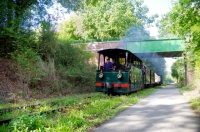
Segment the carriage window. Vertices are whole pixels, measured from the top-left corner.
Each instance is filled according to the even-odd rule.
[[[119,58],[119,63],[122,65],[126,64],[125,63],[125,58]]]
[[[138,61],[134,61],[134,65],[138,65]]]

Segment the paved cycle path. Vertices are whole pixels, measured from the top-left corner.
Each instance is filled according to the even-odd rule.
[[[127,109],[116,116],[95,129],[93,132],[200,132],[200,117],[197,116],[194,112],[189,105],[189,104],[185,98],[180,94],[177,88],[176,89],[174,85],[167,85],[167,86],[159,90],[153,94],[144,99],[143,100]]]

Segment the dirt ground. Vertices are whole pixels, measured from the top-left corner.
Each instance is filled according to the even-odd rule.
[[[19,93],[19,91],[23,91],[26,86],[27,85],[22,82],[17,74],[18,72],[18,66],[10,60],[0,58],[0,103],[11,103],[16,101]]]
[[[34,101],[38,99],[52,98],[64,96],[72,94],[80,94],[84,92],[74,88],[69,88],[65,87],[62,89],[56,90],[58,89],[54,89],[51,87],[52,83],[51,77],[47,76],[42,78],[43,80],[38,83],[38,86],[33,87],[35,86],[29,85],[31,84],[25,80],[29,76],[25,74],[27,73],[20,74],[20,69],[19,65],[18,65],[12,61],[7,59],[0,58],[0,104],[3,103],[17,103],[27,101]],[[59,79],[59,74],[58,77]],[[84,91],[87,92],[89,91]]]

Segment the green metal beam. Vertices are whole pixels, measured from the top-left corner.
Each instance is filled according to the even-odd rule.
[[[184,40],[180,39],[163,39],[161,40],[153,40],[137,41],[129,41],[124,43],[125,48],[129,50],[134,53],[147,53],[152,52],[150,53],[155,52],[165,52],[180,51],[184,51],[185,47],[184,42]]]

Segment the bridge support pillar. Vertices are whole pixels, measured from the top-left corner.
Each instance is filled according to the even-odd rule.
[[[188,84],[187,73],[188,72],[187,69],[187,65],[185,61],[185,84],[187,85]]]

